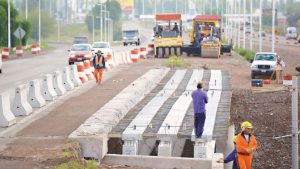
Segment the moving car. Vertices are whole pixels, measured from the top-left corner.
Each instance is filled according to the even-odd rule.
[[[113,55],[113,49],[111,47],[109,42],[94,42],[92,45],[92,49],[93,53],[95,53],[100,49],[103,54],[104,52],[104,56],[106,56],[109,52],[109,54]]]
[[[258,36],[259,38],[261,34],[262,37],[266,37],[266,33],[262,31],[263,32],[258,32]]]
[[[87,44],[88,42],[88,38],[86,37],[74,37],[73,42],[73,44]]]
[[[136,46],[140,45],[140,40],[139,31],[136,29],[132,30],[123,30],[122,35],[123,33],[123,45],[126,46],[130,44],[130,45],[135,44]]]
[[[268,52],[257,52],[253,60],[251,60],[252,64],[251,65],[251,78],[254,79],[257,77],[255,76],[259,76],[263,75],[268,77],[268,80],[276,70],[276,64],[279,57],[277,54],[278,53]],[[275,77],[274,75],[273,77]]]
[[[297,31],[296,27],[288,27],[287,30],[286,37],[287,41],[289,39],[295,39],[296,41],[297,37]]]
[[[69,52],[69,65],[74,64],[76,62],[80,62],[86,60],[91,60],[93,55],[92,50],[92,48],[90,44],[74,44],[70,50],[68,50]]]

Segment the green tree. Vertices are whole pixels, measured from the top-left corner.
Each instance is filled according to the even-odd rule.
[[[44,37],[50,36],[54,29],[55,23],[54,19],[52,17],[51,18],[47,12],[41,12],[41,36]],[[28,18],[32,25],[32,35],[31,37],[36,40],[38,40],[39,32],[39,16],[38,11],[33,11],[29,13],[29,17]]]
[[[11,7],[10,11],[11,19],[11,46],[14,47],[20,44],[20,42],[13,34],[16,29],[20,26],[21,26],[26,32],[26,36],[24,37],[23,42],[26,42],[28,37],[29,37],[31,31],[30,30],[30,23],[26,21],[21,21],[23,20],[18,19],[18,12],[15,8],[13,4],[11,3],[10,7]],[[8,31],[8,20],[7,16],[8,12],[7,10],[8,8],[8,4],[6,0],[0,0],[0,21],[1,19],[0,26],[0,46],[8,46],[8,35],[7,37]],[[26,25],[26,29],[25,27],[23,28],[22,26],[22,25]],[[22,44],[25,45],[25,43]]]

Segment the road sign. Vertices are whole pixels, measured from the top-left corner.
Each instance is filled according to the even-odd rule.
[[[25,36],[26,32],[19,26],[15,32],[14,33],[15,36],[19,39],[21,39]]]

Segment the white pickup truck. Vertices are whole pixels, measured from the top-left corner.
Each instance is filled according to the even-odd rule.
[[[276,71],[276,64],[278,59],[278,55],[276,53],[270,52],[257,52],[253,60],[251,60],[252,64],[251,65],[251,78],[254,79],[258,76],[265,75],[263,76],[268,76],[269,78],[273,75],[271,74]],[[276,75],[272,76],[275,77],[275,76]]]

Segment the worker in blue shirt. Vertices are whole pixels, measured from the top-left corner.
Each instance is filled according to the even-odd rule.
[[[194,90],[192,93],[193,104],[194,112],[194,121],[195,133],[196,139],[201,138],[201,137],[203,133],[206,116],[206,111],[205,106],[208,102],[208,98],[206,92],[205,93],[202,89],[202,83],[198,83],[197,86],[197,90]]]

